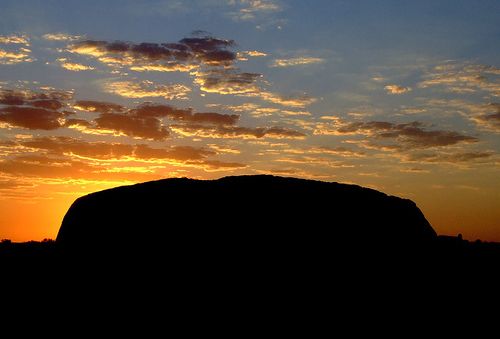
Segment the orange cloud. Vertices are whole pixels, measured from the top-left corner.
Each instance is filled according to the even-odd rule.
[[[408,92],[412,90],[411,88],[397,85],[387,85],[384,87],[388,94],[403,94]]]
[[[194,136],[208,138],[233,138],[252,139],[256,138],[258,139],[263,138],[286,139],[303,139],[307,136],[301,132],[284,128],[277,127],[261,128],[254,128],[231,126],[217,126],[195,125],[171,125],[170,128],[175,132],[185,136]]]
[[[87,100],[80,100],[75,102],[74,108],[85,111],[102,113],[123,112],[126,108],[122,106],[117,104],[107,102]]]
[[[166,85],[159,85],[147,80],[138,82],[128,81],[109,82],[104,85],[104,90],[110,93],[116,94],[124,97],[133,98],[158,97],[162,97],[168,100],[179,99],[183,100],[187,98],[188,93],[192,90],[188,87],[180,84]]]
[[[0,44],[21,44],[27,46],[31,45],[30,44],[29,39],[26,35],[22,35],[14,34],[13,35],[5,36],[0,36]]]
[[[56,60],[59,61],[61,66],[62,67],[67,70],[78,72],[81,71],[89,70],[93,70],[96,68],[89,66],[84,65],[77,63],[69,62],[67,58],[60,58]]]

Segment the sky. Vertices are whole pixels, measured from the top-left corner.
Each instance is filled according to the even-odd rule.
[[[55,238],[65,212],[76,198],[88,193],[117,186],[170,177],[209,179],[242,174],[271,174],[356,184],[415,201],[438,234],[461,235],[468,240],[500,241],[500,1],[491,0],[348,0],[240,0],[144,1],[2,0],[0,27],[0,238],[21,241]],[[250,209],[259,210],[258,198]],[[170,213],[166,199],[165,218]]]

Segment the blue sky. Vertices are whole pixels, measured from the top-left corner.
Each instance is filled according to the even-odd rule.
[[[231,174],[269,173],[359,184],[415,200],[438,232],[500,240],[499,202],[500,64],[500,1],[354,1],[214,0],[192,1],[3,1],[0,25],[0,192],[4,198],[0,200],[0,236],[11,237],[53,237],[54,224],[75,197],[96,189],[171,176],[210,178]],[[25,220],[25,231],[3,225],[15,217],[16,207],[28,201],[42,210],[47,201],[57,202],[56,213],[39,227]]]

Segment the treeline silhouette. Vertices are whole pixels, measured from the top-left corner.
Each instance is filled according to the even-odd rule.
[[[432,262],[439,264],[456,266],[467,265],[476,265],[480,266],[491,265],[491,269],[496,269],[500,262],[500,243],[496,242],[488,242],[479,240],[471,241],[463,239],[460,235],[456,236],[440,235],[425,249],[428,251],[426,256],[421,258],[427,263]],[[4,239],[0,241],[0,265],[19,264],[36,264],[49,265],[62,264],[72,258],[52,239],[45,239],[41,241],[13,242],[8,239]],[[130,248],[127,251],[127,255],[142,257],[143,255],[142,250],[148,246],[147,242],[142,244],[138,242],[129,244]],[[80,258],[94,258],[92,246],[92,242],[89,241],[87,250],[80,254]],[[349,257],[346,256],[344,260],[348,261]],[[370,253],[363,253],[369,257]]]

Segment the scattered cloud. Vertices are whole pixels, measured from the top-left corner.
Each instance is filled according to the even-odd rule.
[[[25,35],[20,35],[14,34],[12,35],[4,36],[0,36],[0,45],[8,45],[4,48],[0,48],[0,65],[12,65],[25,62],[32,62],[36,60],[31,57],[30,43],[29,38]]]
[[[405,87],[398,85],[387,85],[383,88],[386,90],[388,94],[403,94],[411,91],[412,89],[409,87]]]
[[[500,103],[491,103],[483,106],[484,110],[484,113],[480,113],[476,115],[471,116],[471,120],[475,122],[479,126],[485,130],[491,131],[493,132],[500,133]]]
[[[253,97],[258,97],[262,100],[281,105],[296,108],[303,108],[317,101],[317,99],[306,95],[296,96],[285,96],[270,92],[265,91],[261,91],[257,93],[245,93],[244,96]]]
[[[79,40],[83,38],[83,36],[77,35],[72,35],[64,33],[47,33],[42,36],[45,40],[54,41],[74,41]]]
[[[64,124],[66,114],[58,111],[41,108],[16,106],[7,106],[9,107],[0,108],[0,121],[7,123],[11,126],[36,130],[36,129],[43,130],[53,130],[62,127]]]
[[[85,111],[103,113],[122,112],[126,109],[124,106],[112,103],[99,101],[84,100],[80,100],[75,102],[74,107],[76,109]]]
[[[421,153],[412,153],[405,157],[405,160],[411,162],[417,162],[440,163],[455,163],[476,162],[480,162],[489,161],[494,154],[493,152],[489,151],[474,151],[470,152],[456,152],[452,153],[448,152]]]
[[[233,19],[237,21],[249,21],[254,20],[259,16],[273,13],[278,12],[282,10],[282,6],[275,0],[229,0],[228,3],[230,5],[238,8],[237,12],[231,12],[230,14]]]
[[[0,89],[0,104],[6,105],[0,108],[0,121],[5,123],[9,126],[29,129],[52,130],[62,127],[65,122],[65,118],[72,113],[67,111],[61,111],[65,106],[64,100],[69,99],[73,94],[69,92],[57,91],[49,91],[37,93],[29,91],[14,90],[6,89]]]
[[[454,145],[463,142],[469,143],[478,141],[477,138],[461,134],[455,131],[433,130],[426,130],[421,122],[402,123],[398,124],[389,122],[377,121],[372,121],[368,122],[354,122],[348,123],[336,130],[341,134],[361,134],[373,137],[380,140],[392,140],[396,141],[396,146],[403,148],[427,148]]]
[[[323,117],[326,122],[319,122],[314,132],[315,135],[363,135],[373,138],[370,140],[365,140],[360,144],[368,148],[391,150],[402,150],[448,146],[463,143],[473,143],[479,140],[475,137],[467,136],[455,131],[437,130],[427,130],[422,122],[398,123],[379,121],[360,122],[362,121],[351,122],[347,122],[337,117]],[[374,143],[375,140],[383,143]]]
[[[424,75],[424,80],[417,85],[421,88],[428,88],[437,86],[448,92],[459,94],[471,94],[479,91],[486,92],[496,97],[500,96],[500,80],[498,76],[500,73],[500,69],[492,66],[481,65],[452,62],[436,66],[433,70]]]
[[[102,114],[94,120],[97,129],[108,130],[115,131],[117,135],[126,135],[131,137],[161,141],[169,137],[170,133],[160,120],[154,117],[148,117],[115,113],[108,113]]]
[[[242,51],[237,53],[238,59],[239,60],[244,60],[242,61],[248,60],[248,57],[263,57],[267,56],[267,53],[255,50],[250,50],[252,51]]]
[[[254,128],[233,126],[221,126],[191,125],[171,125],[170,129],[177,133],[184,136],[210,138],[227,138],[258,139],[262,138],[283,139],[303,139],[307,136],[301,132],[289,129],[278,127],[259,128],[261,127]]]
[[[12,65],[25,62],[33,62],[34,60],[30,55],[31,52],[32,51],[26,48],[20,48],[19,50],[15,51],[11,51],[5,50],[0,48],[0,64],[7,65]]]
[[[9,35],[5,36],[5,35],[0,36],[0,44],[21,44],[26,46],[30,46],[30,42],[29,38],[25,35],[13,34],[14,35]]]
[[[230,66],[236,59],[236,53],[229,50],[235,43],[231,40],[218,39],[207,35],[203,37],[194,37],[186,38],[174,43],[135,43],[120,41],[109,42],[105,41],[87,40],[76,42],[69,46],[69,51],[74,53],[93,57],[103,63],[111,66],[126,67],[132,70],[139,71],[181,71],[188,72],[203,65],[208,66]]]
[[[162,85],[153,83],[152,81],[146,80],[142,81],[124,81],[108,82],[104,84],[104,91],[129,98],[163,97],[168,100],[175,100],[173,99],[185,100],[189,98],[187,96],[191,89],[184,85],[180,84]]]
[[[67,58],[59,58],[57,60],[63,68],[72,71],[76,71],[76,72],[80,71],[93,70],[96,68],[89,66],[87,66],[82,64],[70,62]]]
[[[214,70],[207,72],[198,72],[194,73],[195,77],[195,83],[199,85],[201,90],[209,93],[228,94],[237,94],[256,93],[260,91],[260,90],[256,83],[258,79],[262,77],[262,75],[257,73],[239,73],[223,70]]]
[[[297,58],[281,59],[276,59],[272,62],[270,66],[273,67],[285,67],[298,66],[315,64],[322,63],[326,60],[316,57],[295,57]]]

